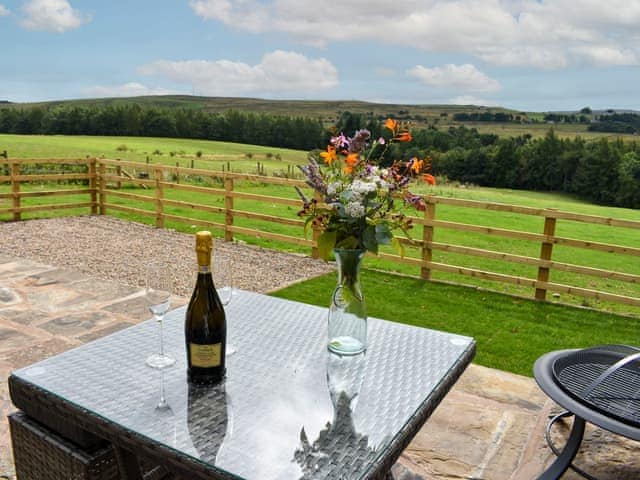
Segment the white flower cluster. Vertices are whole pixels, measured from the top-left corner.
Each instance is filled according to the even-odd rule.
[[[376,191],[377,187],[376,183],[371,182],[367,182],[357,179],[352,182],[351,188],[352,192],[359,195],[365,195],[368,193]]]
[[[331,197],[334,197],[335,195],[343,190],[343,183],[341,182],[331,182],[327,187],[327,195]]]
[[[353,218],[359,218],[365,215],[365,208],[360,202],[356,201],[350,201],[345,206],[345,213],[349,216]]]
[[[384,179],[388,177],[389,173],[388,169],[384,168],[380,168],[377,166],[372,166],[371,172],[370,181],[374,183],[377,187],[382,189],[386,189],[390,188],[391,184],[384,180]]]

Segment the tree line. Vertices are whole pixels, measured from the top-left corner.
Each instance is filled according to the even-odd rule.
[[[640,133],[640,115],[633,113],[614,113],[610,114],[599,116],[599,121],[590,125],[589,128],[590,131],[597,131],[617,133],[628,133],[635,134]]]
[[[538,191],[552,191],[573,194],[595,203],[632,208],[640,208],[640,144],[636,142],[625,142],[621,139],[609,139],[587,140],[580,137],[570,138],[559,138],[551,128],[543,138],[533,138],[528,134],[515,137],[500,138],[497,134],[481,133],[476,129],[463,126],[441,129],[432,126],[428,128],[411,130],[413,140],[408,143],[395,143],[387,152],[385,161],[390,162],[395,158],[431,157],[433,174],[455,181],[483,186]],[[360,128],[370,128],[374,139],[381,134],[380,123],[365,116],[344,112],[339,120],[335,130],[348,133]],[[634,114],[626,115],[625,119],[632,120]]]
[[[456,121],[490,122],[504,123],[511,122],[519,123],[523,120],[522,116],[504,112],[461,112],[453,114],[453,120]]]
[[[433,173],[451,180],[483,186],[570,193],[597,203],[640,209],[640,144],[603,138],[592,142],[579,137],[571,139],[560,139],[551,128],[544,138],[533,139],[530,135],[501,138],[494,134],[479,133],[476,129],[463,126],[440,129],[433,127],[412,130],[413,141],[409,143],[395,143],[387,152],[388,163],[394,158],[431,157]],[[372,138],[377,138],[383,133],[380,121],[372,116],[342,112],[334,127],[326,129],[318,119],[238,112],[210,113],[198,110],[165,110],[134,105],[100,107],[0,108],[0,133],[39,134],[145,136],[205,139],[306,150],[324,149],[331,135],[341,132],[351,136],[356,129],[367,128],[372,132]],[[633,115],[623,119],[635,121]]]
[[[458,181],[482,186],[542,191],[552,191],[570,193],[595,203],[640,209],[640,145],[636,142],[625,142],[620,139],[612,140],[604,138],[592,141],[577,137],[570,139],[559,138],[552,129],[542,138],[533,139],[530,135],[505,138],[484,134],[463,126],[443,131],[428,129],[414,132],[413,146],[401,145],[405,155],[431,155],[433,174]]]
[[[35,134],[134,136],[203,139],[306,150],[323,146],[326,131],[319,120],[303,117],[280,116],[265,114],[245,113],[231,110],[224,113],[209,113],[201,110],[145,108],[135,104],[117,106],[95,107],[61,106],[50,108],[42,107],[22,108],[0,108],[0,133]]]

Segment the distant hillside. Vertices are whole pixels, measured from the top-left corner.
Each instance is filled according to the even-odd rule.
[[[326,124],[335,123],[342,113],[347,111],[356,114],[371,115],[382,118],[391,117],[401,120],[411,120],[418,124],[434,123],[434,119],[445,119],[457,113],[466,113],[503,112],[524,117],[527,113],[496,107],[488,107],[468,105],[421,105],[385,104],[351,100],[317,100],[272,100],[252,98],[228,97],[208,97],[181,95],[169,95],[165,96],[152,96],[67,100],[32,103],[9,103],[0,105],[0,108],[6,107],[19,108],[67,106],[89,107],[94,106],[98,107],[136,104],[142,107],[195,109],[213,113],[235,110],[244,112],[267,113],[277,115],[312,117],[320,119]]]
[[[414,128],[435,127],[442,130],[463,125],[478,131],[503,137],[530,136],[534,138],[544,137],[551,127],[562,138],[579,136],[590,139],[614,135],[633,140],[639,134],[636,126],[631,129],[627,126],[601,124],[600,117],[613,114],[640,113],[636,111],[626,109],[592,110],[588,106],[580,110],[560,112],[526,112],[497,107],[461,105],[386,104],[352,100],[275,100],[235,97],[210,97],[183,95],[167,95],[66,100],[31,103],[15,103],[0,99],[0,112],[5,109],[47,109],[57,107],[99,108],[137,105],[144,109],[171,110],[185,110],[195,114],[205,113],[222,114],[230,111],[271,115],[292,119],[298,117],[321,122],[325,128],[342,124],[343,114],[348,112],[355,116],[361,115],[379,121],[390,117],[398,120],[410,121]],[[21,132],[4,129],[13,133]]]

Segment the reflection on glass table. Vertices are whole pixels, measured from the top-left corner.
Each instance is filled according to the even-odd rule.
[[[378,478],[386,473],[471,360],[475,351],[475,342],[467,337],[370,318],[367,354],[347,359],[328,353],[326,343],[327,309],[238,290],[225,311],[233,324],[238,351],[227,360],[227,374],[223,389],[206,392],[190,391],[186,378],[186,359],[184,339],[184,307],[168,313],[165,319],[165,351],[177,360],[175,366],[164,370],[164,392],[173,415],[161,416],[155,410],[159,394],[159,379],[144,364],[144,348],[157,333],[155,321],[145,322],[14,372],[10,379],[12,398],[17,407],[26,411],[37,402],[65,418],[74,418],[84,429],[136,454],[153,457],[155,461],[188,478],[267,480],[295,479]],[[344,462],[344,451],[353,453],[354,462]]]

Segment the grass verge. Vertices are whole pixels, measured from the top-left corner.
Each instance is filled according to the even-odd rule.
[[[452,332],[474,337],[477,343],[476,364],[532,377],[533,362],[541,355],[549,351],[567,348],[583,348],[594,345],[614,343],[623,344],[640,344],[639,320],[608,313],[523,299],[478,289],[424,281],[410,277],[393,275],[365,269],[362,273],[362,284],[369,316],[392,320],[411,325]],[[329,274],[293,285],[273,293],[277,297],[323,306],[327,306],[336,280],[335,274]]]

